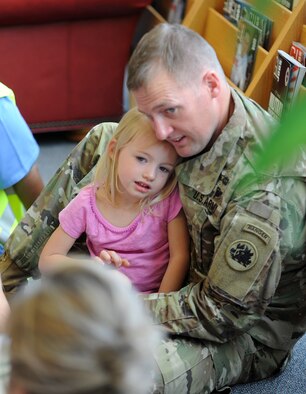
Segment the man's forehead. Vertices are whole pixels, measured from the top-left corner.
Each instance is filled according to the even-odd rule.
[[[143,88],[145,89],[140,89],[134,92],[134,97],[139,111],[145,113],[145,114],[153,112],[158,112],[171,107],[178,105],[180,100],[180,96],[176,94],[176,91],[171,89],[155,89],[150,90]]]

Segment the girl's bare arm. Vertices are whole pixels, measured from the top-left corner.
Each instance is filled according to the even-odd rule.
[[[159,292],[167,292],[176,291],[181,288],[185,278],[189,267],[189,236],[186,218],[182,209],[179,214],[168,224],[168,232],[170,256],[168,266],[160,286]]]

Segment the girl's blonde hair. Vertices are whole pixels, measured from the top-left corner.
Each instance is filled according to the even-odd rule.
[[[121,150],[139,137],[148,134],[155,137],[155,133],[152,125],[149,119],[135,108],[131,108],[122,118],[109,144],[114,140],[116,141],[115,148],[111,157],[107,147],[104,153],[99,159],[94,177],[94,185],[105,187],[105,198],[113,205],[115,205],[117,193],[120,193],[118,178],[118,159]],[[148,207],[169,196],[175,187],[177,182],[174,170],[170,175],[166,184],[159,194],[152,197],[146,198],[141,201],[141,207]],[[158,141],[162,144],[169,144],[167,141]]]

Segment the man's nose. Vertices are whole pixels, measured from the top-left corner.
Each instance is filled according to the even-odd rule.
[[[161,140],[166,140],[171,133],[172,132],[172,128],[173,127],[169,126],[168,122],[161,118],[158,118],[153,120],[153,125],[155,133],[156,136],[158,140],[163,141]]]

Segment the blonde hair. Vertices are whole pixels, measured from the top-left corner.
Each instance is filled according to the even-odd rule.
[[[120,191],[118,183],[118,158],[122,149],[142,135],[149,135],[153,137],[158,141],[155,136],[155,132],[151,123],[147,116],[139,112],[136,108],[131,108],[122,118],[109,144],[110,144],[112,140],[116,140],[115,149],[111,158],[107,148],[99,160],[94,177],[94,184],[99,186],[103,185],[105,189],[105,196],[111,204],[115,205],[116,196]],[[166,184],[159,194],[152,197],[146,198],[141,201],[141,206],[143,207],[152,205],[169,196],[177,184],[177,181],[174,170],[170,175]],[[159,141],[160,144],[170,144],[166,141]]]
[[[11,338],[11,384],[21,387],[29,394],[99,394],[103,392],[113,394],[143,394],[151,385],[150,375],[153,369],[153,349],[160,337],[144,310],[141,301],[127,282],[117,276],[118,272],[113,271],[95,261],[84,262],[77,260],[72,263],[63,264],[45,275],[39,283],[29,284],[24,292],[13,301],[8,327],[8,333]]]

